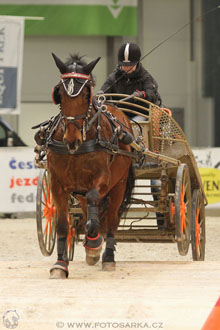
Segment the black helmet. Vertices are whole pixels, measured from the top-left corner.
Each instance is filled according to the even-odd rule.
[[[120,46],[118,53],[118,64],[121,66],[131,66],[135,65],[139,62],[141,57],[141,53],[140,49],[138,45],[134,43],[125,43]]]

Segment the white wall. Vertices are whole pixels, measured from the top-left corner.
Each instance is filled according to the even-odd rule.
[[[190,30],[189,25],[143,60],[143,64],[159,83],[159,90],[165,106],[172,107],[184,108],[185,118],[185,132],[190,144],[194,146],[211,146],[213,141],[212,130],[213,117],[212,112],[212,100],[202,98],[202,58],[201,22],[194,23],[195,31],[195,41],[194,45],[195,55],[195,60],[190,62]],[[104,81],[107,75],[107,37],[41,37],[35,36],[33,37],[25,37],[24,50],[21,114],[17,126],[18,133],[28,145],[34,145],[33,132],[30,127],[48,118],[57,112],[57,108],[51,103],[51,91],[53,87],[59,80],[59,74],[51,55],[51,51],[65,61],[69,53],[78,52],[83,55],[87,55],[85,59],[89,61],[99,56],[103,57],[94,70],[97,81],[96,92]],[[189,12],[189,0],[140,0],[142,7],[141,31],[137,37],[142,49],[142,54],[146,54],[154,47],[185,24],[190,21]],[[195,16],[200,16],[200,0],[196,0]],[[129,41],[135,41],[135,38],[116,38],[116,45],[118,40]]]
[[[185,29],[174,37],[167,41],[147,57],[145,58],[144,63],[145,67],[148,69],[158,82],[159,86],[159,91],[162,97],[164,104],[173,107],[181,106],[180,104],[185,105],[186,85],[186,68],[188,48],[187,39],[187,30]],[[146,18],[143,22],[144,36],[143,53],[146,53],[174,32],[189,20],[188,13],[188,1],[176,0],[158,0],[154,1],[149,0],[143,1],[144,7],[144,15]]]
[[[81,55],[86,55],[85,60],[89,62],[99,56],[103,57],[102,58],[94,70],[94,74],[99,76],[99,80],[104,80],[106,75],[106,64],[105,60],[106,52],[106,37],[67,37],[63,36],[51,37],[45,37],[34,36],[32,37],[25,37],[24,49],[23,72],[22,97],[22,101],[51,101],[51,92],[52,88],[59,80],[60,74],[50,53],[54,52],[61,60],[65,61],[70,53],[78,53]]]
[[[54,105],[52,102],[48,103],[41,102],[39,103],[31,103],[27,102],[22,104],[22,108],[21,113],[19,120],[19,136],[21,136],[23,141],[29,146],[35,146],[36,144],[34,140],[34,134],[35,134],[37,130],[36,129],[34,130],[30,128],[50,118],[55,115],[59,112],[58,106]]]
[[[41,37],[35,36],[33,37],[25,37],[24,47],[23,70],[22,95],[22,100],[21,113],[19,117],[18,132],[24,141],[31,146],[35,144],[33,138],[34,132],[31,127],[49,118],[58,112],[57,106],[53,105],[51,99],[51,91],[60,78],[60,74],[51,55],[53,51],[61,60],[65,61],[70,53],[78,53],[81,55],[85,55],[85,60],[89,62],[99,56],[103,57],[102,58],[93,71],[94,75],[98,80],[95,90],[96,91],[104,81],[107,74],[106,69],[106,37],[100,37]]]
[[[203,98],[202,93],[202,38],[201,34],[202,26],[202,20],[197,20],[194,24],[194,61],[190,61],[190,25],[187,26],[149,55],[143,62],[144,65],[156,79],[159,85],[159,91],[162,97],[163,104],[169,107],[184,108],[184,121],[185,133],[191,145],[198,146],[211,146],[213,143],[213,134],[212,130],[213,118],[213,105],[211,99]],[[142,0],[144,14],[143,15],[143,54],[147,53],[154,47],[185,25],[190,22],[190,9],[188,0]],[[195,0],[195,18],[201,15],[200,0]]]

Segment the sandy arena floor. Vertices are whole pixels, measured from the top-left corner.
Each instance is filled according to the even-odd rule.
[[[19,329],[29,330],[76,329],[165,329],[169,330],[194,329],[200,329],[204,323],[220,294],[220,217],[207,217],[207,229],[206,260],[202,262],[192,262],[191,249],[186,257],[179,256],[176,244],[124,243],[118,243],[116,256],[117,268],[115,272],[101,272],[101,262],[94,266],[88,266],[84,260],[85,256],[84,249],[81,242],[75,248],[74,261],[69,264],[70,275],[68,280],[49,280],[49,270],[56,258],[56,253],[47,258],[42,256],[39,248],[37,239],[35,219],[0,219],[1,244],[0,263],[0,329],[10,328],[10,324],[6,322],[6,318]],[[13,314],[18,320],[16,325],[12,320]]]

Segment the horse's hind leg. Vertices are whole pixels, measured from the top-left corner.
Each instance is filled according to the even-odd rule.
[[[116,265],[114,257],[115,248],[116,242],[114,236],[114,234],[118,227],[119,221],[119,209],[124,199],[127,179],[127,175],[125,175],[111,190],[109,193],[109,206],[107,214],[105,220],[106,225],[105,230],[107,234],[106,237],[106,247],[104,252],[102,256],[102,270],[111,271],[115,270],[115,265]]]
[[[84,245],[86,253],[86,261],[89,265],[93,265],[97,263],[99,260],[103,242],[104,241],[102,236],[100,235],[99,230],[100,224],[99,226],[98,211],[98,199],[99,195],[97,190],[93,189],[88,192],[86,196],[87,200],[88,209],[87,216],[87,220],[85,228],[86,229],[86,233]]]
[[[115,265],[114,254],[116,242],[113,234],[111,233],[107,233],[106,238],[106,247],[104,252],[102,256],[102,270],[107,271],[114,271],[115,269]]]

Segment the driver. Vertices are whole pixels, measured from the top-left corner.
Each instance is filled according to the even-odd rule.
[[[146,69],[142,65],[140,61],[141,57],[141,51],[138,45],[134,43],[127,42],[121,45],[118,51],[118,64],[115,70],[109,75],[104,83],[101,88],[101,92],[107,93],[126,94],[130,95],[135,93],[135,96],[143,98],[161,107],[162,101],[160,95],[158,92],[158,85],[156,81]],[[140,112],[140,116],[136,116],[131,113],[126,113],[127,116],[136,120],[137,121],[146,120],[141,115],[142,109],[134,109],[139,112]],[[163,226],[164,222],[163,214],[156,213],[158,227]],[[156,180],[151,180],[151,185],[160,185],[160,181]],[[152,187],[151,189],[152,193],[160,192],[160,188],[156,188]],[[153,195],[154,200],[157,201],[158,199],[157,195]]]
[[[118,64],[116,68],[107,78],[103,85],[102,84],[101,90],[105,93],[131,94],[135,93],[135,96],[143,98],[159,106],[160,106],[162,102],[160,96],[158,92],[158,85],[156,81],[150,74],[142,65],[140,61],[141,57],[141,51],[138,45],[134,43],[127,42],[121,45],[118,52]],[[130,113],[126,113],[128,117],[133,117],[134,115]]]

